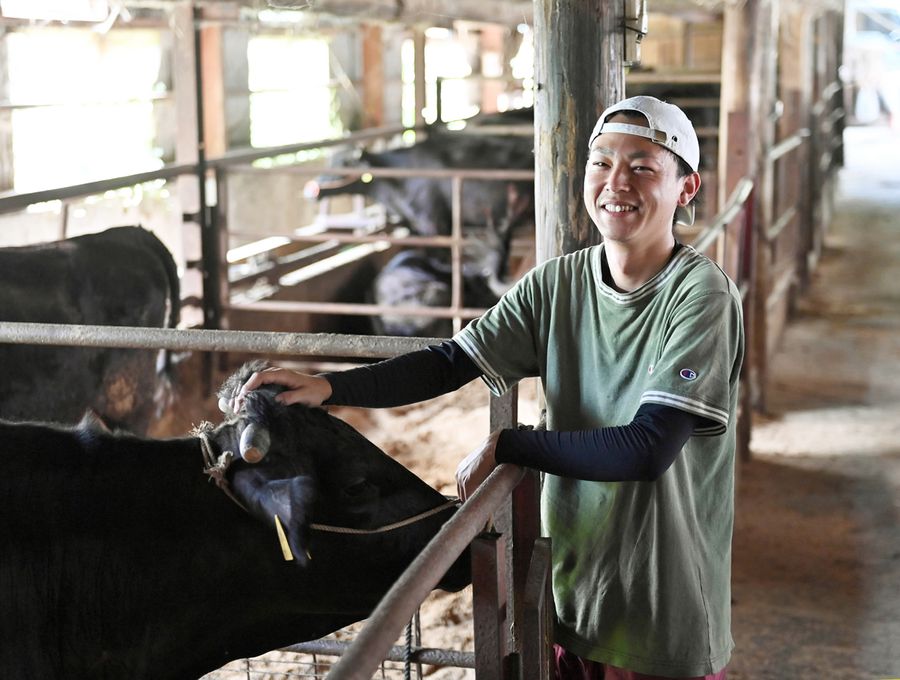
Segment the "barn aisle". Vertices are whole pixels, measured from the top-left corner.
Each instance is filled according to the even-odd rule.
[[[835,217],[814,281],[800,303],[773,363],[767,415],[755,421],[752,441],[753,461],[743,466],[735,536],[733,629],[737,646],[728,676],[734,680],[773,678],[900,678],[900,285],[900,166],[900,131],[883,128],[848,128],[845,134],[846,166],[841,172]]]

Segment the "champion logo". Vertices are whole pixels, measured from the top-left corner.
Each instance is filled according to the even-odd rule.
[[[685,368],[680,371],[680,375],[683,379],[691,381],[697,379],[698,375],[693,369]]]

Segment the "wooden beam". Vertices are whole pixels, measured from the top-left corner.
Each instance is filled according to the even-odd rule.
[[[385,87],[382,30],[378,24],[367,24],[362,27],[362,74],[363,128],[380,127],[384,125],[384,95]]]
[[[433,0],[316,0],[310,3],[316,12],[323,12],[338,16],[355,17],[369,21],[396,21],[427,26],[448,25],[454,21],[459,20],[514,26],[531,20],[533,6],[531,0],[456,0],[442,4],[445,11],[436,11],[436,5],[441,5]],[[281,0],[278,4],[288,6],[292,4],[289,0]],[[301,5],[300,0],[296,0],[293,5]]]
[[[205,25],[200,29],[203,109],[205,155],[211,158],[224,154],[227,150],[227,131],[224,78],[223,29],[221,25]]]

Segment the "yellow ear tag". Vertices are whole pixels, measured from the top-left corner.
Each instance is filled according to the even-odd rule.
[[[292,561],[294,558],[283,528],[280,520],[277,514],[274,517],[276,529],[283,556],[286,561]]]

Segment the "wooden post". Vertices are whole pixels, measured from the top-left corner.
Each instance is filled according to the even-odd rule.
[[[427,101],[427,97],[425,73],[425,44],[426,40],[423,28],[419,27],[414,29],[413,38],[414,45],[415,111],[415,126],[418,127],[424,126],[424,112]]]
[[[526,644],[523,651],[521,680],[549,680],[552,676],[552,660],[551,653],[554,615],[551,582],[551,544],[549,538],[539,538],[535,542],[526,582],[524,596]]]
[[[508,75],[509,66],[505,59],[504,45],[509,37],[509,29],[499,26],[486,26],[481,29],[479,38],[481,51],[479,69],[479,73],[486,78],[491,78]],[[497,112],[497,101],[500,95],[506,88],[506,83],[499,80],[488,79],[480,82],[480,111],[486,113]]]
[[[13,141],[12,136],[12,109],[1,109],[0,114],[0,192],[12,190],[14,185]],[[0,27],[0,102],[10,102],[8,63],[8,48],[7,37],[9,33],[4,27]]]
[[[538,262],[600,242],[600,236],[583,206],[582,193],[589,134],[603,108],[622,98],[624,91],[623,49],[624,3],[599,0],[536,0],[534,10],[535,77],[537,90],[535,100],[535,157],[536,253]]]
[[[205,25],[200,30],[200,59],[202,78],[204,149],[208,158],[223,155],[227,149],[227,124],[225,114],[225,105],[223,37],[223,29],[221,25]]]
[[[367,24],[362,27],[362,74],[363,124],[364,128],[380,127],[384,125],[384,94],[385,88],[382,31],[381,26],[374,24]]]
[[[194,3],[190,0],[184,0],[177,3],[172,13],[173,57],[173,80],[177,129],[175,159],[176,163],[197,163],[200,151],[198,101],[196,95],[197,82],[195,70],[194,33]],[[199,185],[195,177],[183,176],[177,180],[177,191],[182,213],[186,216],[198,215],[200,208]],[[201,270],[195,266],[188,266],[181,279],[181,297],[202,299],[203,283]],[[199,263],[202,256],[200,229],[182,229],[182,246],[184,258],[187,263]],[[192,317],[186,318],[182,309],[182,320],[193,326],[203,325],[205,319]]]
[[[493,678],[502,678],[503,659],[505,655],[503,612],[506,599],[506,592],[501,586],[501,581],[505,583],[504,538],[498,533],[483,533],[472,542],[470,549],[472,563],[473,611],[473,621],[476,657],[475,662],[476,677]]]
[[[770,351],[770,333],[767,305],[772,286],[772,248],[766,237],[774,216],[774,182],[773,167],[768,155],[774,144],[775,134],[774,118],[777,96],[777,38],[779,22],[778,0],[760,0],[757,8],[759,12],[754,43],[754,56],[758,61],[758,87],[754,88],[758,95],[755,131],[757,136],[759,189],[756,193],[756,208],[754,212],[758,217],[756,225],[758,244],[756,251],[756,281],[753,342],[754,346],[756,379],[755,407],[764,412],[766,408],[766,392],[768,380],[768,363]]]

